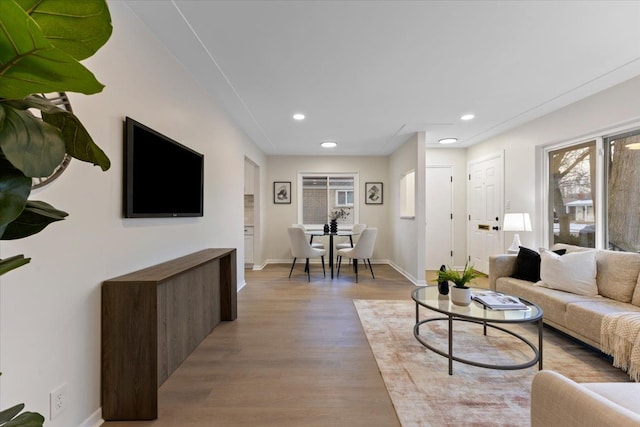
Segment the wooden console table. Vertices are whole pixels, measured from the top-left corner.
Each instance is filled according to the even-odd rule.
[[[204,250],[118,277],[103,282],[101,319],[102,325],[102,415],[105,420],[147,420],[157,418],[157,389],[220,321],[231,321],[237,318],[237,284],[236,249],[215,249]]]

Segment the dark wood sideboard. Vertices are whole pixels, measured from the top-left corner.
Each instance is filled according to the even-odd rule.
[[[103,419],[110,421],[123,420],[147,420],[157,418],[157,389],[211,331],[219,322],[236,320],[237,314],[237,277],[236,250],[212,248],[204,250],[102,282],[101,332],[102,358],[101,372],[102,408]]]

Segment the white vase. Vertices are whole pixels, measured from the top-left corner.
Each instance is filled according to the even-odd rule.
[[[455,286],[451,287],[451,302],[457,305],[466,306],[470,305],[471,301],[471,289],[467,287],[463,288]]]

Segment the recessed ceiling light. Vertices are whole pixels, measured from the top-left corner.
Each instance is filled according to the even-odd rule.
[[[296,120],[300,121],[305,119],[305,115],[301,113],[297,113],[293,115],[293,119]]]
[[[438,141],[439,144],[452,144],[457,142],[457,138],[443,138]]]
[[[337,146],[337,143],[333,141],[325,141],[320,144],[323,148],[333,148]]]
[[[460,119],[464,121],[472,120],[475,117],[474,114],[466,114],[460,117]]]

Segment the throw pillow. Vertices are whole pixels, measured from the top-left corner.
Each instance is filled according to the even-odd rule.
[[[531,249],[525,247],[519,246],[519,250],[514,271],[511,277],[532,282],[536,282],[540,280],[540,270],[541,258],[539,253]],[[560,249],[552,252],[562,255],[566,254],[566,249]],[[545,251],[541,248],[541,252]]]
[[[596,250],[576,252],[571,252],[561,256],[553,252],[545,250],[541,255],[541,270],[540,272],[541,280],[537,285],[585,296],[598,296],[598,289],[596,283]]]
[[[536,282],[540,280],[540,270],[541,258],[539,253],[525,247],[519,246],[519,250],[516,261],[515,269],[511,277],[532,282]]]

